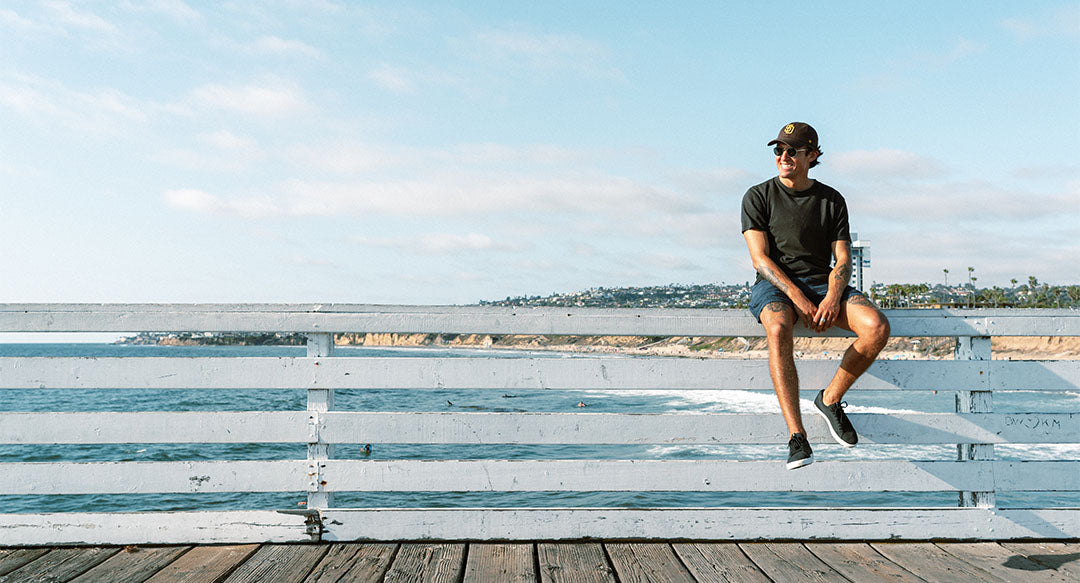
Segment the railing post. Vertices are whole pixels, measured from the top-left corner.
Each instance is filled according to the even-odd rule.
[[[332,492],[326,492],[323,478],[325,461],[333,456],[333,445],[322,441],[321,430],[323,421],[320,414],[334,409],[334,389],[311,387],[307,391],[307,408],[311,430],[307,451],[310,481],[307,504],[307,509],[329,508],[333,502]],[[307,357],[318,358],[332,356],[334,347],[332,333],[315,333],[307,335]]]
[[[977,361],[992,360],[991,338],[986,336],[963,336],[957,338],[954,356],[956,360],[973,360]],[[956,400],[956,412],[961,413],[993,413],[993,398],[991,390],[973,390],[971,391],[957,391]],[[994,444],[957,444],[958,461],[994,460]],[[959,492],[959,507],[992,507],[996,505],[995,492],[991,491]]]

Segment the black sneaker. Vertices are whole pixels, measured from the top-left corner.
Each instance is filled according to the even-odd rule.
[[[830,433],[834,439],[838,443],[846,447],[854,447],[858,441],[857,434],[845,413],[846,402],[840,402],[827,406],[823,402],[823,389],[815,396],[814,404],[820,415],[826,420]]]
[[[787,469],[791,470],[799,468],[813,463],[813,459],[812,450],[804,434],[800,433],[793,433],[789,441],[789,455],[787,465]]]

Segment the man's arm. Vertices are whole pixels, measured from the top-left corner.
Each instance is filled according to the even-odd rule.
[[[813,317],[819,331],[827,329],[835,323],[840,311],[840,302],[844,291],[849,283],[852,271],[850,245],[850,241],[842,240],[832,242],[832,249],[835,260],[834,266],[829,276],[827,294],[817,309]]]
[[[743,233],[746,240],[754,268],[761,276],[787,295],[795,305],[797,315],[808,328],[814,328],[813,317],[818,309],[793,282],[769,255],[769,245],[767,235],[764,231],[749,229]]]

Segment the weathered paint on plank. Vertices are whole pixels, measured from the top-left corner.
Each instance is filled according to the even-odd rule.
[[[153,332],[158,331],[219,332],[384,332],[557,334],[739,336],[762,335],[761,326],[743,309],[501,307],[497,306],[425,306],[341,304],[0,304],[0,332]],[[907,336],[1067,335],[1080,336],[1080,313],[1070,309],[922,309],[914,310],[885,310],[894,337]],[[814,335],[811,331],[798,326],[796,335]],[[835,328],[825,334],[831,336],[845,335]]]
[[[0,583],[10,583],[34,581],[48,582],[52,581],[59,582],[67,581],[82,574],[116,554],[120,549],[116,547],[83,547],[75,548],[54,549],[35,560],[7,574],[0,577]]]
[[[192,547],[184,546],[170,546],[145,548],[133,547],[123,549],[92,569],[70,581],[69,583],[110,583],[121,581],[128,583],[141,583],[156,573]]]
[[[872,543],[873,547],[888,559],[924,579],[938,583],[1003,583],[1001,579],[984,570],[956,559],[930,542],[919,543],[915,542]]]
[[[615,583],[614,571],[609,565],[601,543],[537,543],[537,552],[541,583]]]
[[[1029,543],[1003,542],[1002,546],[1011,551],[1018,553],[1043,566],[1054,569],[1074,581],[1080,580],[1080,543],[1074,542],[1067,543],[1059,542],[1033,542]],[[1075,539],[1080,537],[1074,536],[1069,538]]]
[[[299,542],[310,541],[304,516],[271,511],[240,511],[155,512],[127,513],[82,513],[76,512],[29,514],[0,514],[0,546],[74,545],[179,544],[193,543],[210,544],[268,542]]]
[[[354,544],[334,543],[330,548],[326,555],[315,568],[306,580],[306,583],[337,583],[343,581],[381,581],[389,567],[398,545],[393,543],[366,543]]]
[[[309,414],[303,411],[220,412],[58,412],[36,413],[0,412],[0,444],[71,443],[79,444],[136,443],[271,443],[306,442],[310,435]]]
[[[421,412],[371,412],[329,411],[316,416],[318,438],[325,443],[482,443],[539,444],[712,444],[739,443],[785,444],[788,438],[780,414],[688,414]],[[270,411],[262,412],[138,412],[37,413],[0,412],[0,444],[75,443],[303,443],[311,439],[313,415],[301,411]],[[1080,440],[1080,413],[1014,413],[994,414],[929,413],[867,414],[848,414],[859,432],[860,442],[888,444],[1021,443],[1074,443]],[[810,442],[831,440],[823,420],[816,416],[805,418]]]
[[[28,548],[22,549],[4,548],[0,550],[0,575],[4,575],[25,565],[48,553],[50,549],[46,548]]]
[[[665,543],[609,543],[604,546],[621,583],[694,583],[694,579],[677,557],[669,544]]]
[[[320,463],[321,488],[327,491],[622,491],[932,491],[971,490],[1080,491],[1080,461],[916,461],[884,460],[819,462],[799,472],[792,473],[774,461],[667,460],[330,460]],[[29,495],[129,493],[266,492],[298,492],[313,489],[306,460],[279,460],[269,461],[149,462],[28,462],[0,463],[0,490],[6,494]]]
[[[763,574],[745,554],[736,543],[678,543],[672,544],[673,549],[698,583],[771,583],[770,579]]]
[[[351,357],[1,357],[0,362],[0,387],[8,389],[357,389],[387,388],[428,390],[467,389],[505,390],[592,389],[645,390],[697,389],[722,390],[771,389],[767,360],[642,358],[605,357],[555,359],[551,358]],[[854,386],[864,390],[986,390],[1009,389],[1074,390],[1080,385],[1080,361],[918,361],[876,361]],[[805,386],[822,386],[836,371],[837,362],[825,360],[800,360],[796,366]],[[989,369],[1005,367],[1017,374],[1001,387]]]
[[[305,460],[235,461],[138,462],[22,462],[0,464],[0,491],[9,494],[48,495],[55,494],[246,492],[278,492],[305,491],[309,489],[308,465]]]
[[[323,540],[333,541],[356,540],[580,540],[586,538],[620,539],[753,540],[786,539],[866,540],[911,539],[1001,540],[1012,539],[1080,539],[1080,509],[894,508],[725,508],[585,509],[384,509],[329,509],[322,512],[325,529]]]
[[[329,412],[320,416],[320,438],[331,443],[477,443],[550,444],[714,444],[741,443],[786,444],[789,439],[781,415],[775,414],[681,413],[677,414],[425,412],[366,413],[362,412]],[[923,413],[873,414],[852,413],[848,415],[858,430],[860,443],[905,444],[1009,443],[1074,443],[1080,441],[1080,413],[1022,413],[992,414]],[[815,415],[804,418],[810,442],[827,442],[832,439],[823,420]]]
[[[238,566],[249,558],[260,547],[256,543],[246,545],[220,546],[198,546],[189,551],[151,577],[144,583],[218,583]]]
[[[1041,565],[998,544],[950,542],[937,542],[937,546],[949,554],[972,565],[988,571],[995,576],[1011,583],[1075,583],[1075,581],[1054,570]]]
[[[885,558],[873,548],[864,542],[844,543],[840,542],[822,543],[808,543],[803,545],[816,556],[853,583],[909,582],[914,583],[927,583],[926,581]]]
[[[460,580],[464,566],[465,552],[465,545],[457,543],[436,543],[428,544],[408,543],[402,544],[384,579],[384,583],[456,583]]]
[[[1000,461],[907,461],[897,460],[823,461],[793,473],[777,461],[658,460],[327,460],[321,476],[327,490],[336,491],[606,491],[908,491],[995,490],[1020,490],[1039,491],[1080,490],[1080,461],[1038,461],[1022,462]],[[11,475],[28,476],[33,472],[19,464],[6,464],[14,469]],[[35,487],[14,482],[8,487],[13,491]],[[38,470],[36,475],[53,475],[49,470]],[[218,475],[206,470],[213,479]],[[79,468],[63,468],[72,472]]]
[[[225,579],[225,583],[301,583],[327,552],[329,547],[325,545],[311,545],[307,544],[291,545],[269,544],[261,547]]]
[[[537,579],[535,567],[534,545],[526,543],[515,544],[511,543],[483,544],[475,543],[469,545],[463,583],[484,583],[496,581],[500,583],[535,583]]]
[[[845,578],[815,556],[800,543],[744,543],[739,545],[750,559],[767,575],[774,580],[789,583],[848,583]]]

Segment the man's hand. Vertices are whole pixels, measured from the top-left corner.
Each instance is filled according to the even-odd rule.
[[[820,308],[816,306],[798,290],[796,296],[792,298],[797,315],[808,329],[817,330],[816,325],[817,314]]]
[[[834,325],[840,313],[840,302],[834,298],[827,294],[825,298],[812,315],[812,325],[807,326],[818,332],[823,332]]]

